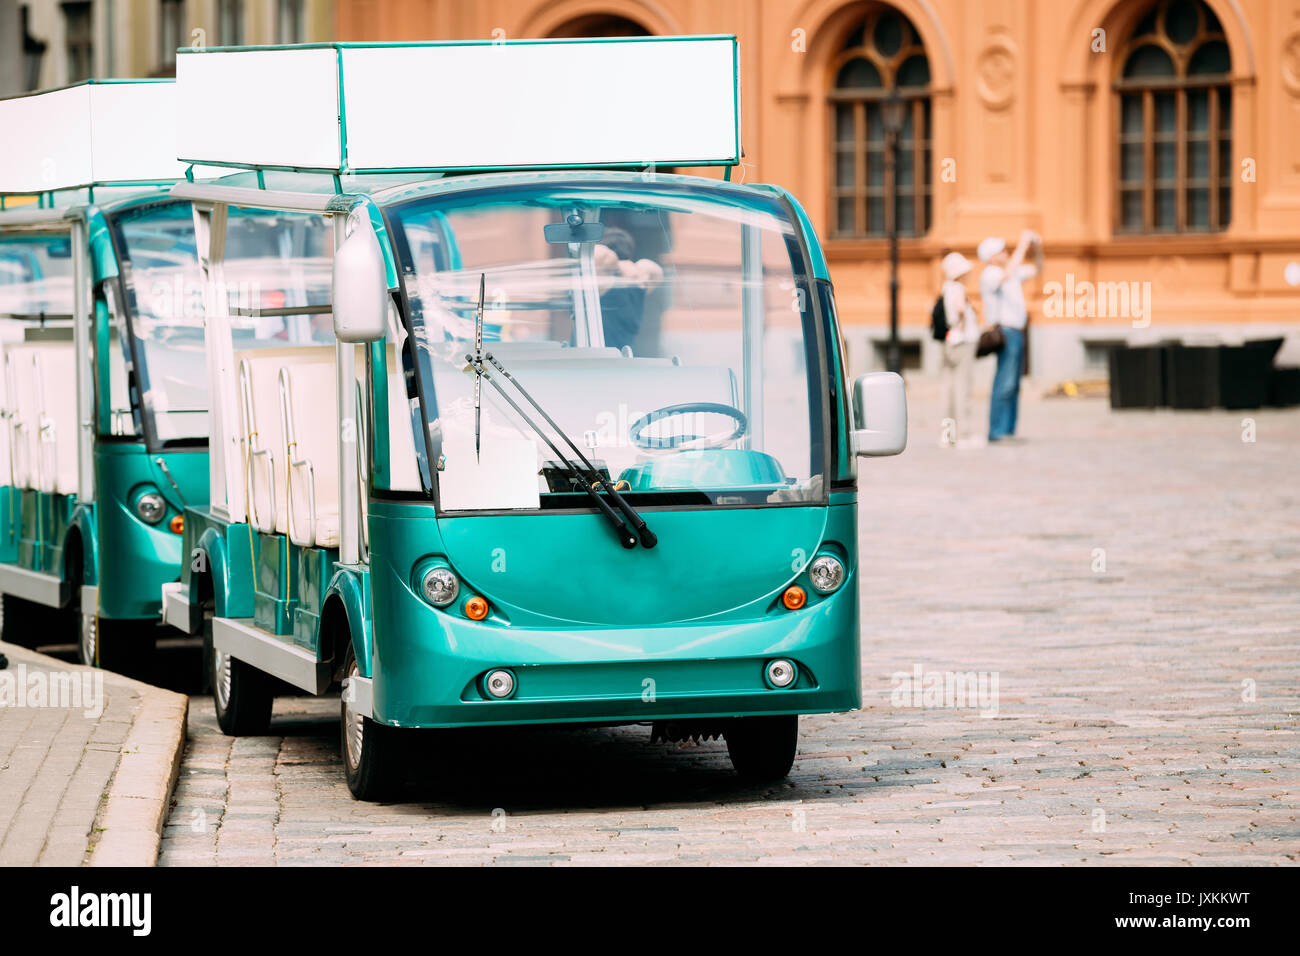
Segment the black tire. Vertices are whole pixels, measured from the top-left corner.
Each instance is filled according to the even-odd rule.
[[[391,801],[398,797],[406,781],[408,737],[402,730],[376,723],[370,717],[351,713],[346,690],[341,701],[340,738],[341,755],[349,790],[357,800],[372,802]],[[355,656],[349,641],[343,671],[344,679],[357,675]]]
[[[798,744],[798,716],[739,717],[732,721],[725,733],[728,751],[734,768],[742,778],[755,782],[774,782],[785,778],[792,767]]]
[[[10,594],[2,594],[0,598],[0,639],[24,648],[33,649],[44,644],[55,643],[59,638],[49,632],[51,609]]]
[[[205,618],[204,633],[205,656],[211,663],[211,676],[212,694],[218,723],[224,734],[231,736],[252,736],[265,734],[269,726],[274,698],[272,681],[269,676],[244,662],[216,650],[206,653],[212,646],[212,623],[210,618]]]
[[[108,619],[95,615],[96,667],[136,678],[148,678],[156,643],[156,628],[152,621],[120,620]],[[88,623],[87,616],[78,612],[79,628],[84,628]],[[85,642],[79,641],[79,648]]]

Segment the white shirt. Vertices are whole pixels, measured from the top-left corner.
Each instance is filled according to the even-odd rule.
[[[1027,322],[1027,309],[1023,293],[1022,283],[1035,276],[1038,272],[1034,266],[1022,263],[1011,277],[1002,267],[990,264],[983,270],[980,280],[981,297],[985,321],[990,325],[997,324],[1007,328],[1023,330]]]
[[[976,340],[978,336],[978,321],[968,300],[965,287],[960,281],[948,280],[943,283],[942,292],[946,318],[949,327],[945,341],[952,344],[959,344],[963,342]]]

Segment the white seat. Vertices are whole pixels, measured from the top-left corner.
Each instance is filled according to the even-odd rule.
[[[236,353],[236,364],[239,369],[240,401],[239,432],[248,500],[248,521],[255,529],[264,533],[287,533],[287,466],[280,404],[279,375],[282,368],[309,365],[327,366],[332,373],[334,366],[334,348],[330,346],[303,346],[247,350]],[[329,421],[333,422],[333,387],[328,392],[330,403]]]
[[[306,346],[242,351],[235,356],[240,372],[240,435],[249,494],[249,522],[260,531],[286,534],[300,547],[338,547],[340,518],[338,475],[340,449],[336,396],[335,348],[331,346]],[[394,488],[418,491],[420,484],[403,374],[391,344],[387,350],[390,434],[390,478]],[[358,377],[364,374],[364,352],[358,347],[356,361]]]
[[[5,348],[5,372],[10,420],[8,454],[13,485],[58,494],[74,494],[77,489],[77,446],[75,372],[75,358],[72,342],[13,343]]]
[[[339,424],[334,405],[336,383],[334,362],[287,365],[282,369],[280,381],[286,461],[288,465],[287,490],[287,526],[290,540],[301,547],[337,547],[339,531]],[[321,414],[321,405],[329,401],[328,413]]]

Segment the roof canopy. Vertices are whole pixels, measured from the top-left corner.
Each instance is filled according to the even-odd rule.
[[[669,165],[735,165],[740,159],[738,53],[734,36],[520,41],[492,43],[352,44],[180,51],[177,61],[179,96],[177,148],[182,161],[202,164],[347,172],[415,170],[427,171]]]
[[[172,81],[90,81],[76,86],[0,100],[0,127],[10,139],[0,154],[0,194],[31,194],[93,186],[172,182],[184,175],[184,168],[176,159],[174,119],[176,110],[175,85]]]

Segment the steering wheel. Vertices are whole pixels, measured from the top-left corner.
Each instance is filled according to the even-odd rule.
[[[704,402],[690,402],[662,407],[643,416],[632,423],[629,429],[629,435],[633,444],[644,449],[689,449],[719,448],[743,436],[749,428],[747,417],[741,410],[727,404]],[[663,437],[649,437],[642,434],[649,425],[664,419],[685,414],[718,414],[730,417],[737,423],[732,432],[722,431],[707,435],[670,435]]]

